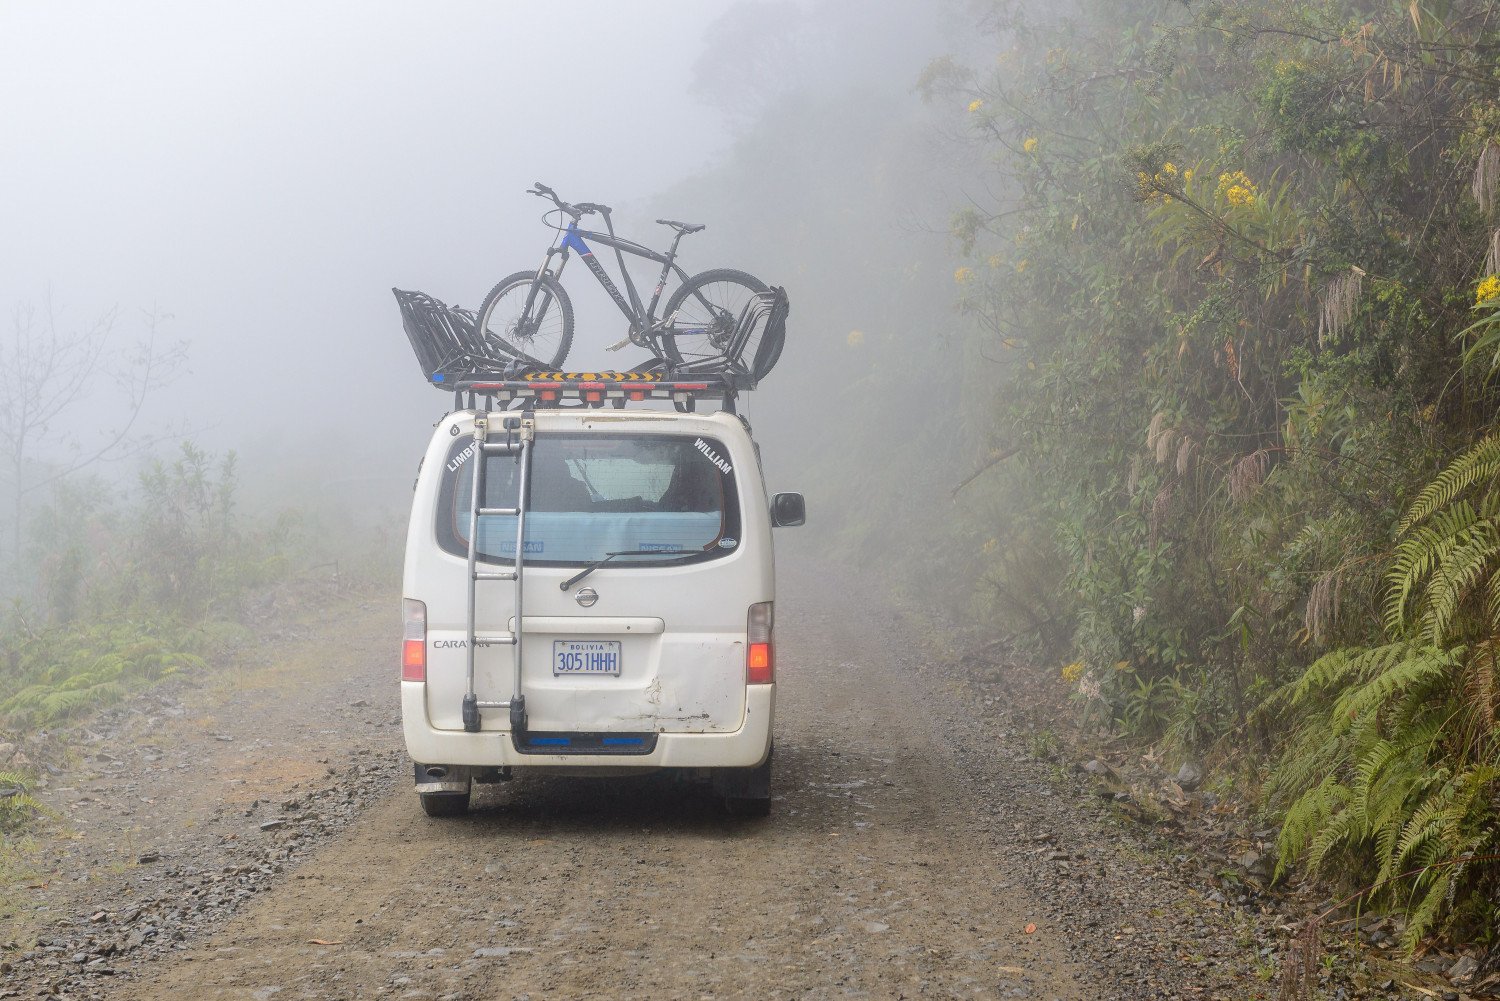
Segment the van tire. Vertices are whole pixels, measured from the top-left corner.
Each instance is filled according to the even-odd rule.
[[[746,818],[762,818],[770,815],[771,809],[771,797],[770,786],[774,748],[760,765],[749,768],[721,770],[715,777],[715,787],[723,796],[724,807],[731,816]]]
[[[450,817],[465,815],[469,809],[470,792],[446,792],[418,793],[423,811],[428,817]]]

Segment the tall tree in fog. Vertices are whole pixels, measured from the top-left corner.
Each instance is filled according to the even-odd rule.
[[[166,317],[157,311],[145,314],[146,337],[131,347],[115,347],[117,312],[111,308],[83,327],[62,328],[50,299],[40,312],[31,302],[15,306],[10,327],[0,342],[0,446],[4,451],[4,474],[9,495],[7,572],[0,580],[13,589],[22,581],[21,542],[27,501],[32,494],[94,464],[133,453],[154,441],[134,434],[148,395],[175,379],[185,360],[185,345],[159,343],[159,330]]]
[[[705,34],[703,51],[693,67],[693,89],[696,95],[725,114],[735,125],[743,127],[762,115],[775,100],[806,83],[801,61],[808,42],[803,34],[806,18],[799,6],[786,0],[748,0],[731,7],[714,22]]]

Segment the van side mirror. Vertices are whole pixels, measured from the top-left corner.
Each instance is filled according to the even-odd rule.
[[[791,527],[800,526],[805,523],[805,502],[802,494],[794,492],[775,493],[771,503],[771,518],[773,527]]]

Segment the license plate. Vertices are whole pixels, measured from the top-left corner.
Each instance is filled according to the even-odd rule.
[[[554,642],[553,663],[553,676],[591,675],[619,676],[621,672],[621,643],[617,641],[576,641],[558,640]]]

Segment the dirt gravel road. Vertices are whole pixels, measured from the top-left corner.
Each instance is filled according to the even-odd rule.
[[[1136,948],[1128,934],[1168,913],[1190,915],[1181,939],[1229,939],[1225,920],[1185,906],[1166,857],[1115,836],[1103,807],[1086,795],[1068,796],[1005,735],[988,731],[959,665],[926,665],[910,628],[880,603],[877,589],[841,575],[837,582],[807,558],[783,567],[777,620],[780,693],[773,816],[760,821],[726,818],[704,789],[656,777],[613,781],[525,777],[481,790],[467,818],[427,819],[411,792],[395,714],[394,611],[373,601],[312,623],[289,659],[316,670],[273,664],[237,685],[182,692],[179,710],[151,729],[158,760],[141,762],[128,725],[99,736],[82,769],[94,775],[63,776],[53,797],[81,832],[35,893],[42,917],[13,948],[4,996],[207,999],[820,998],[1022,998],[1247,997],[1222,948],[1172,941]],[[150,780],[155,800],[179,804],[113,827],[107,788]]]

